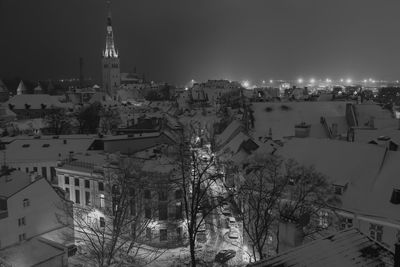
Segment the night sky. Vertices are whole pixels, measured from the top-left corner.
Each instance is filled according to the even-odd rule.
[[[122,72],[133,71],[135,65],[138,72],[144,72],[147,78],[182,84],[192,79],[201,80],[223,78],[238,80],[248,79],[254,81],[268,79],[326,78],[337,79],[342,77],[356,79],[372,78],[393,80],[400,79],[400,0],[158,0],[113,0],[112,11],[116,45],[120,53]],[[17,76],[29,79],[79,77],[79,55],[85,59],[85,76],[100,79],[101,53],[105,45],[106,8],[104,0],[0,0],[0,76],[9,78]]]

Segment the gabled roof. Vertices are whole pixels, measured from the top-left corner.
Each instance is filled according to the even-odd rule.
[[[394,261],[394,257],[393,253],[360,232],[356,229],[349,229],[334,234],[325,238],[314,241],[279,254],[265,260],[250,264],[247,266],[256,267],[263,267],[308,266],[306,267],[319,266],[329,267],[338,266],[361,266],[365,267],[372,266],[393,266]]]

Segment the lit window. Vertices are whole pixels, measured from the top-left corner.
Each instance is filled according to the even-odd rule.
[[[25,198],[23,201],[23,207],[27,207],[31,205],[30,204],[29,199]]]
[[[105,206],[105,198],[104,194],[100,194],[100,208],[104,208]]]

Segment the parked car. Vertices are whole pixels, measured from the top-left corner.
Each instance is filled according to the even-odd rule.
[[[235,218],[233,217],[228,217],[227,220],[228,227],[230,228],[234,227],[232,228],[237,228],[237,223]]]
[[[230,228],[228,236],[230,239],[238,239],[239,237],[239,231],[235,228]]]
[[[231,213],[229,205],[224,205],[221,207],[222,213],[223,214],[227,216],[231,216]]]
[[[215,257],[215,261],[220,263],[224,263],[233,258],[236,256],[236,251],[232,250],[221,250]]]

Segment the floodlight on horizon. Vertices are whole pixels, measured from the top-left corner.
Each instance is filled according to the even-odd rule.
[[[346,81],[347,85],[348,84],[352,83],[352,79],[348,78]]]
[[[250,82],[248,80],[244,80],[242,83],[242,86],[246,88],[247,90],[250,86]]]

